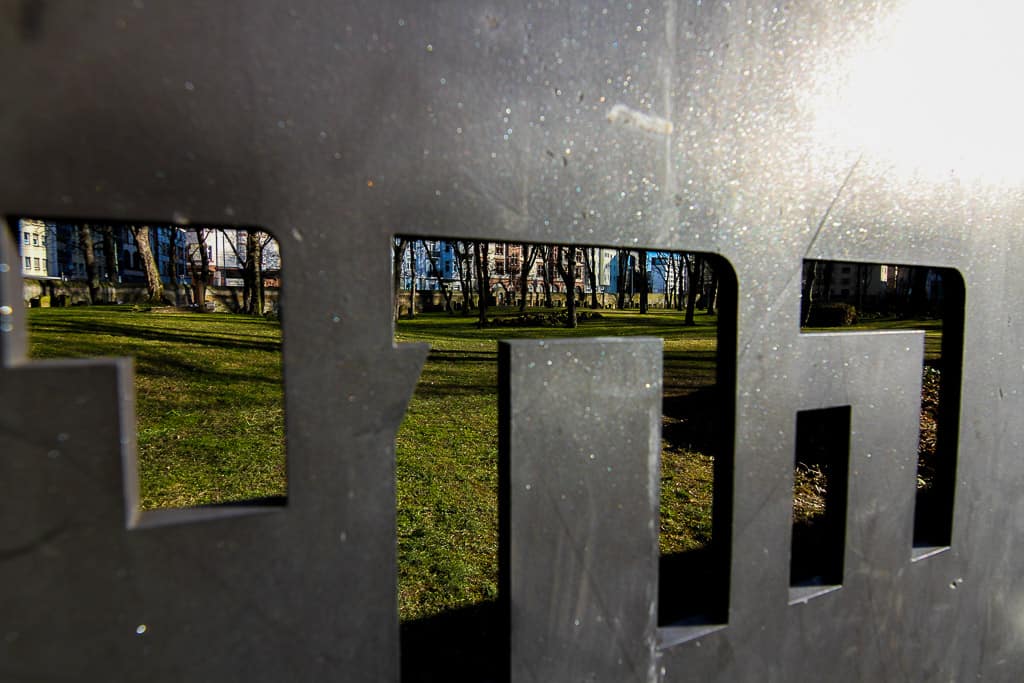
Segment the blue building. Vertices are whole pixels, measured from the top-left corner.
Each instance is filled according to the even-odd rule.
[[[25,219],[19,222],[20,244],[23,258],[23,277],[35,279],[87,280],[82,225]],[[121,283],[145,283],[145,274],[133,232],[125,225],[107,226],[93,225],[90,231],[98,280]],[[186,238],[183,230],[170,226],[148,226],[151,249],[162,281],[167,284],[174,282],[189,284],[186,262]]]
[[[414,276],[417,291],[438,291],[442,284],[452,290],[460,289],[459,277],[455,247],[451,242],[440,240],[414,240],[410,248],[403,256],[402,265],[401,288],[407,290],[411,287]],[[415,263],[415,273],[413,273],[413,263]]]

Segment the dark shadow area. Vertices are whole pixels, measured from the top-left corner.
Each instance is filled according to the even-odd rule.
[[[943,328],[939,357],[929,362],[926,358],[923,379],[921,433],[918,467],[918,484],[915,508],[913,545],[917,548],[924,548],[948,546],[952,544],[953,522],[958,454],[965,305],[965,289],[963,280],[959,273],[950,269],[940,271],[944,287]]]
[[[497,601],[489,601],[451,610],[435,616],[402,623],[400,632],[401,642],[401,680],[405,683],[507,683],[509,676],[507,646],[508,629],[504,611]]]
[[[732,267],[721,257],[705,255],[718,273],[716,348],[713,353],[692,351],[666,355],[666,383],[663,401],[663,443],[661,504],[663,537],[666,532],[666,516],[671,516],[666,471],[674,463],[673,450],[702,454],[710,460],[711,478],[711,502],[701,505],[700,524],[691,523],[694,546],[682,551],[668,552],[663,538],[659,567],[658,626],[724,624],[728,622],[730,595],[734,456],[736,324],[737,308],[737,282]],[[714,384],[692,389],[686,379],[701,375],[697,369],[712,364]],[[670,379],[674,379],[677,391],[673,391]]]
[[[913,540],[915,557],[934,549],[951,545],[958,450],[962,376],[965,288],[962,276],[955,269],[870,263],[852,263],[808,260],[804,262],[801,307],[801,331],[924,330],[926,337],[923,363],[919,445]]]
[[[444,362],[457,362],[461,361],[486,362],[496,363],[498,358],[497,351],[449,351],[445,350],[431,349],[429,353],[429,359],[433,361]]]
[[[663,555],[659,559],[658,623],[662,626],[679,625],[723,624],[728,622],[728,606],[729,572],[727,566],[723,567],[723,557],[727,558],[729,549],[716,547],[713,542],[705,546],[685,552]]]
[[[794,481],[794,503],[790,582],[792,586],[818,586],[841,585],[843,578],[849,466],[849,447],[851,410],[849,406],[797,412]]]
[[[722,396],[717,386],[705,386],[683,394],[663,398],[663,413],[665,418],[662,429],[662,437],[664,441],[673,446],[710,455],[717,454],[722,446],[721,431]]]

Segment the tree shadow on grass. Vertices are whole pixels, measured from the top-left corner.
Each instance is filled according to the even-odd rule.
[[[723,430],[721,426],[721,393],[716,386],[707,386],[682,394],[663,397],[663,414],[664,418],[662,438],[672,447],[713,455],[718,452],[722,445]]]
[[[216,348],[276,352],[281,352],[281,340],[253,341],[241,340],[226,336],[212,337],[207,334],[200,333],[190,334],[185,332],[163,329],[153,329],[136,325],[126,324],[122,325],[108,322],[102,323],[75,319],[63,321],[50,320],[31,323],[29,329],[30,335],[33,330],[45,330],[56,333],[84,333],[165,342],[171,342]]]
[[[431,349],[428,357],[429,361],[440,362],[489,362],[497,364],[498,356],[497,350],[491,351],[460,351],[437,349]]]

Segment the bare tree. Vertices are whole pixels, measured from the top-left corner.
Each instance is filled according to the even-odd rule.
[[[649,288],[648,273],[648,266],[647,262],[648,252],[645,250],[639,250],[639,259],[640,298],[640,313],[645,315],[648,311]]]
[[[706,295],[704,300],[705,306],[705,310],[709,313],[714,313],[716,309],[717,298],[719,283],[719,261],[714,255],[709,255],[705,260],[705,267],[707,284]]]
[[[411,319],[415,318],[416,313],[417,293],[417,261],[416,244],[417,240],[410,240],[409,249],[410,277],[409,302],[407,317]]]
[[[479,296],[478,307],[478,325],[482,328],[487,325],[486,316],[490,291],[489,282],[490,277],[489,272],[489,243],[484,241],[473,241],[474,266],[477,274]]]
[[[686,311],[684,321],[685,325],[695,325],[694,314],[696,303],[700,288],[700,283],[703,278],[703,259],[701,255],[697,254],[683,254],[687,272],[687,286]]]
[[[244,272],[244,279],[245,287],[243,295],[245,312],[257,315],[263,315],[265,302],[265,294],[262,265],[263,257],[263,250],[266,244],[265,240],[266,234],[258,230],[248,229],[246,233],[246,258]]]
[[[259,230],[251,229],[241,230],[237,229],[219,228],[225,236],[225,241],[231,249],[242,272],[243,280],[243,300],[241,309],[243,313],[262,315],[265,301],[265,295],[262,271],[262,259],[263,249],[271,238],[268,234]],[[245,246],[242,250],[240,243],[244,231]],[[231,235],[227,230],[233,230],[235,239],[231,239]]]
[[[169,242],[168,249],[169,263],[168,272],[169,282],[175,290],[175,299],[177,299],[177,287],[179,283],[179,273],[178,269],[179,251],[178,239],[179,235],[179,228],[172,227],[169,232]]]
[[[119,269],[119,257],[117,249],[117,243],[114,233],[114,228],[108,225],[100,228],[102,235],[105,264],[107,275],[107,279],[111,281],[118,281]]]
[[[520,312],[525,312],[527,305],[527,295],[530,273],[541,250],[541,246],[522,243],[522,249],[523,259],[520,271],[520,282],[521,298],[519,306]]]
[[[540,268],[542,279],[542,285],[544,296],[544,308],[551,308],[554,306],[552,296],[552,284],[553,278],[551,261],[554,247],[550,245],[538,245],[538,256],[540,260]]]
[[[148,226],[131,226],[130,230],[134,237],[145,275],[148,299],[154,303],[162,303],[164,290],[153,252],[150,237],[150,230]]]
[[[576,303],[576,262],[577,246],[556,246],[554,260],[559,274],[565,286],[566,296],[566,309],[567,315],[566,326],[573,329],[577,326]]]
[[[658,252],[651,258],[651,272],[659,278],[664,283],[665,289],[664,295],[666,309],[671,308],[673,301],[673,275],[672,271],[673,265],[673,254],[666,252]]]
[[[431,242],[423,241],[426,255],[429,261],[429,267],[430,275],[435,278],[437,286],[444,298],[444,310],[451,315],[453,312],[451,287],[444,281],[444,274],[438,260],[442,244],[449,248],[446,242],[434,241]]]
[[[632,270],[630,267],[630,252],[627,250],[619,249],[617,252],[617,284],[616,309],[623,310],[626,306],[626,291],[628,286],[627,277],[632,279]]]
[[[676,295],[675,307],[677,311],[684,311],[684,303],[683,292],[689,287],[688,272],[686,265],[686,254],[679,253],[678,260],[673,255],[675,287]]]
[[[400,317],[401,299],[402,269],[405,251],[409,248],[410,240],[400,237],[394,237],[392,242],[393,250],[392,276],[393,292],[393,320],[397,323]]]
[[[596,267],[597,257],[596,255],[597,249],[593,247],[585,247],[583,250],[583,258],[591,296],[591,309],[601,308],[597,298],[597,286]]]
[[[78,239],[85,266],[89,296],[89,302],[93,304],[97,303],[99,296],[99,277],[95,254],[93,235],[91,226],[87,224],[83,224],[78,227]]]
[[[455,243],[456,266],[459,272],[460,285],[463,295],[463,302],[462,311],[463,315],[468,315],[469,310],[473,308],[473,287],[474,275],[472,249],[472,243],[467,241],[459,241]]]
[[[196,244],[191,246],[188,251],[188,260],[193,292],[194,303],[199,311],[205,311],[206,290],[210,282],[210,270],[209,253],[207,241],[211,229],[196,227],[190,229],[194,232],[196,239]]]

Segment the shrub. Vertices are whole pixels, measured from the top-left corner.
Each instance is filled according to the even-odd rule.
[[[854,306],[844,303],[833,303],[816,305],[811,308],[807,325],[813,327],[835,327],[848,326],[857,322],[857,313]]]
[[[557,327],[565,325],[569,316],[564,310],[557,312],[535,313],[526,313],[517,315],[492,318],[488,319],[487,327]],[[597,312],[577,310],[577,322],[584,322],[603,318],[602,314]]]

